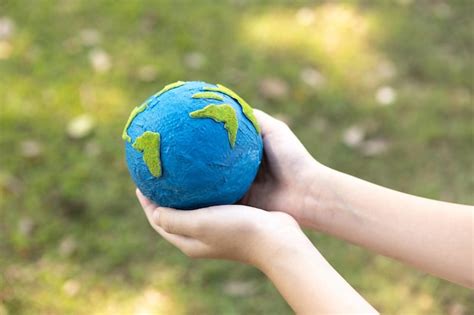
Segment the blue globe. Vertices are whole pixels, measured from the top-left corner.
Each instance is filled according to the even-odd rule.
[[[202,82],[184,82],[180,81],[169,85],[148,99],[140,106],[134,109],[124,129],[122,137],[125,141],[126,161],[132,179],[144,195],[161,206],[187,210],[216,205],[233,204],[244,196],[255,178],[262,158],[263,146],[260,130],[252,109],[243,99],[226,87]]]

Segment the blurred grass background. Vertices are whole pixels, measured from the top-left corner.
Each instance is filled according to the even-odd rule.
[[[473,133],[473,2],[469,0],[326,1],[158,1],[0,0],[0,314],[289,314],[290,309],[263,275],[253,268],[228,262],[190,260],[157,236],[148,225],[134,197],[134,188],[125,167],[121,131],[131,109],[166,84],[179,80],[201,80],[225,84],[243,96],[251,104],[285,120],[319,161],[339,170],[404,192],[455,202],[474,204]],[[473,314],[474,302],[470,291],[324,235],[309,233],[315,244],[340,273],[380,311],[390,314]]]

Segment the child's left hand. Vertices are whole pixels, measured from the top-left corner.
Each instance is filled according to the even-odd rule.
[[[277,259],[279,255],[286,254],[291,247],[301,242],[307,242],[306,237],[294,219],[288,214],[281,212],[270,212],[250,207],[237,205],[223,206],[217,206],[189,211],[183,211],[160,207],[149,200],[137,189],[137,196],[152,227],[164,238],[188,256],[194,258],[212,258],[234,260],[253,265],[261,270],[268,263]]]

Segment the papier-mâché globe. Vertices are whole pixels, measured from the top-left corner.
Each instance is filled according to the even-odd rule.
[[[194,209],[213,205],[232,204],[242,198],[253,182],[262,159],[263,145],[259,126],[252,109],[244,100],[231,90],[219,84],[215,85],[202,82],[179,82],[168,85],[132,111],[124,129],[122,136],[125,142],[126,160],[131,177],[143,194],[161,206],[182,209]]]

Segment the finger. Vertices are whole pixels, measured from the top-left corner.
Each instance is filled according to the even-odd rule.
[[[258,121],[261,127],[262,137],[268,136],[270,133],[281,128],[281,127],[285,125],[285,123],[260,110],[256,109],[254,109],[254,114]]]
[[[139,201],[151,226],[156,230],[157,225],[153,220],[153,213],[158,207],[158,205],[157,205],[143,195],[139,189],[137,187],[136,192],[136,194]]]
[[[186,236],[174,234],[166,232],[163,228],[158,225],[154,217],[158,218],[160,211],[165,208],[161,208],[143,195],[137,187],[136,194],[138,199],[144,211],[149,222],[156,231],[165,239],[172,244],[177,247],[187,255],[192,257],[196,257],[201,256],[205,254],[207,250],[207,246],[200,241]],[[167,209],[176,211],[176,210],[167,208]],[[154,216],[154,212],[156,215]]]
[[[191,238],[186,236],[169,233],[159,226],[157,226],[156,230],[162,237],[170,243],[175,246],[188,256],[193,257],[202,257],[206,256],[209,251],[208,246],[199,240]]]
[[[159,206],[143,195],[141,191],[137,188],[136,190],[136,194],[139,201],[143,208],[148,210],[157,208]]]
[[[154,223],[161,227],[167,232],[172,234],[176,234],[194,237],[199,235],[199,230],[201,222],[206,220],[206,216],[209,216],[207,209],[203,209],[187,211],[179,210],[168,208],[160,207],[154,213],[153,219]]]

